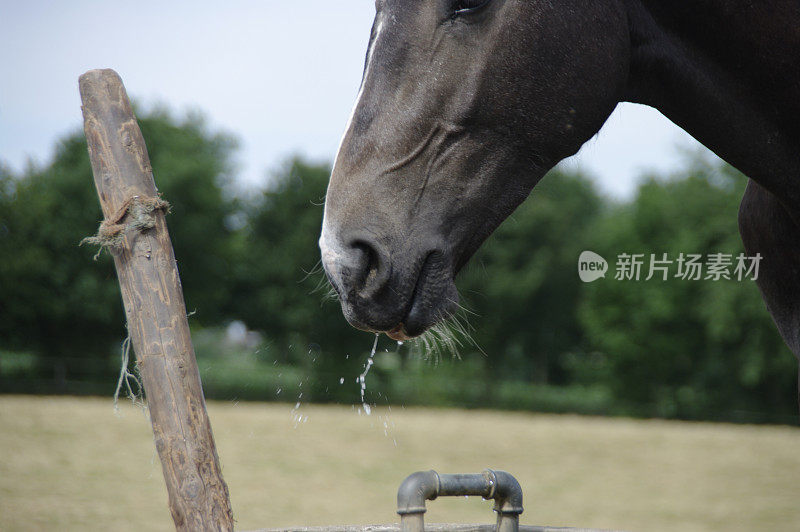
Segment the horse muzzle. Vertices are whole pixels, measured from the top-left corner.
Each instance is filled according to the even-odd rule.
[[[437,323],[449,317],[457,307],[458,297],[453,278],[452,268],[445,251],[434,247],[410,248],[384,241],[380,242],[371,234],[351,234],[345,239],[331,238],[324,229],[320,242],[323,266],[330,283],[338,294],[344,316],[353,327],[370,332],[384,333],[399,342],[418,336]]]

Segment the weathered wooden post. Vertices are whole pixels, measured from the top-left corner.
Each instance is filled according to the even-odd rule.
[[[158,196],[146,147],[121,79],[114,70],[90,70],[79,78],[85,132],[96,186],[104,216],[98,235],[91,240],[106,247],[113,255],[125,308],[131,342],[134,349],[148,403],[156,447],[160,458],[169,496],[169,505],[176,529],[189,531],[204,530],[233,531],[233,520],[227,485],[222,476],[191,340],[180,280],[164,216],[167,204]]]

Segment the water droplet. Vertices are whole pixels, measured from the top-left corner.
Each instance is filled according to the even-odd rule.
[[[364,410],[367,415],[371,415],[371,408],[366,402],[365,398],[366,386],[366,377],[374,363],[374,359],[377,347],[379,336],[377,333],[375,337],[371,352],[366,362],[364,372],[357,378],[356,382],[360,384],[360,393],[362,405]]]
[[[294,428],[296,429],[300,423],[304,423],[308,420],[308,416],[305,416],[299,412],[300,407],[301,403],[302,392],[298,397],[298,399],[294,407],[291,412],[292,419],[294,422]]]

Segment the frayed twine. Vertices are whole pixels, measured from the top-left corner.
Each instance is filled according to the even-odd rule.
[[[158,210],[162,210],[166,213],[170,212],[171,207],[169,203],[159,197],[147,197],[133,196],[124,202],[113,217],[109,220],[102,220],[96,235],[82,239],[79,245],[87,244],[99,246],[100,248],[95,256],[94,261],[98,259],[104,249],[117,252],[123,248],[125,231],[132,230],[144,231],[155,226],[156,218],[153,213]],[[130,222],[125,224],[121,223],[126,216],[130,216]]]
[[[119,413],[118,403],[120,394],[125,386],[127,390],[127,395],[135,407],[138,399],[140,405],[144,406],[142,394],[142,386],[140,381],[135,374],[131,373],[129,369],[131,341],[130,335],[123,342],[121,350],[121,369],[114,395],[114,410]],[[132,389],[131,380],[136,386],[136,390]]]

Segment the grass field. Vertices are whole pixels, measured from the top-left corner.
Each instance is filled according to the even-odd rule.
[[[508,470],[517,476],[525,490],[526,503],[522,523],[641,530],[699,531],[704,530],[800,530],[800,430],[787,427],[762,427],[444,410],[378,410],[366,418],[348,407],[301,407],[300,413],[309,419],[295,427],[290,405],[211,403],[209,408],[239,530],[300,525],[388,523],[394,521],[395,489],[409,472],[433,468],[440,472],[478,472],[486,467]],[[125,404],[117,416],[109,399],[0,397],[0,530],[171,530],[159,461],[154,453],[149,424],[142,411]],[[474,498],[429,502],[428,522],[493,522],[490,503]]]

